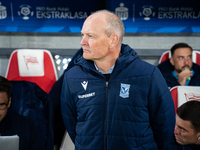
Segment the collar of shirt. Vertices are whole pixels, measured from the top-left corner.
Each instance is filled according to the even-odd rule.
[[[178,81],[178,77],[176,73],[175,74],[175,70],[173,71],[172,72],[173,75]],[[186,79],[188,80],[186,81],[185,86],[187,86],[189,84],[190,80]],[[196,73],[191,69],[193,75],[191,77]]]
[[[115,66],[114,64],[110,69],[109,68],[108,74],[111,74],[112,73]],[[94,65],[96,69],[97,70],[101,73],[104,74],[106,73],[104,73],[100,70],[98,68],[96,64],[95,63],[94,61]]]

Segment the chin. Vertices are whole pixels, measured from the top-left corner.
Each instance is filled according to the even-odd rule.
[[[177,143],[181,145],[185,145],[181,142],[176,140]]]
[[[90,58],[87,54],[83,54],[83,58],[87,60],[90,60]]]

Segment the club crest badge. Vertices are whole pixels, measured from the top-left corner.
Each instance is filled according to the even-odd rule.
[[[120,95],[119,96],[123,98],[128,98],[129,96],[129,94],[130,84],[122,84],[121,82],[121,86]]]

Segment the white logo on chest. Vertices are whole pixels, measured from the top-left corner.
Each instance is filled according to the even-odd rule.
[[[87,89],[88,81],[84,81],[81,83],[85,91]]]

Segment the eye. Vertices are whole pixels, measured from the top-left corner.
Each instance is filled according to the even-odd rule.
[[[88,35],[89,38],[93,38],[93,36],[92,35]]]
[[[181,56],[178,58],[181,60],[183,60],[183,57]]]
[[[188,56],[188,59],[192,59],[192,56]]]
[[[184,128],[180,127],[179,128],[181,132],[186,132],[186,130]]]

